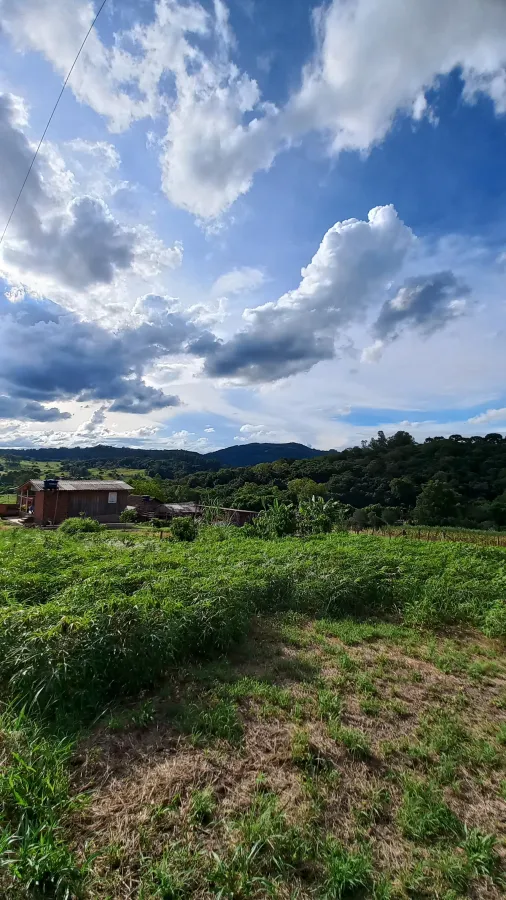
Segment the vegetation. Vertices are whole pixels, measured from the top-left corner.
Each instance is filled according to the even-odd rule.
[[[197,536],[197,527],[192,517],[176,517],[171,520],[170,527],[171,532],[174,539],[180,541],[194,541]]]
[[[129,507],[122,511],[120,515],[120,523],[138,523],[139,519],[137,511],[135,508]]]
[[[67,535],[74,535],[86,533],[95,533],[101,531],[102,527],[99,522],[92,518],[83,516],[67,518],[60,526],[60,531]]]
[[[424,527],[431,526],[494,530],[506,529],[506,440],[499,433],[465,438],[459,435],[429,438],[419,445],[407,432],[400,431],[388,438],[380,431],[377,437],[356,447],[324,454],[298,445],[247,445],[203,455],[186,451],[139,450],[113,447],[42,449],[29,451],[9,451],[1,459],[0,488],[7,492],[29,478],[53,474],[72,477],[127,478],[137,494],[149,495],[163,502],[198,501],[259,512],[277,503],[299,508],[314,498],[341,504],[341,517],[349,526],[363,529],[391,526],[399,522],[412,522]],[[249,465],[259,458],[273,460]]]
[[[500,897],[504,890],[503,848],[495,831],[505,781],[506,677],[503,642],[506,636],[504,550],[324,531],[332,509],[322,499],[264,512],[259,530],[274,536],[290,514],[304,537],[256,538],[242,529],[203,527],[196,536],[192,519],[172,520],[171,531],[191,527],[193,540],[161,541],[144,529],[127,533],[87,530],[86,519],[70,520],[56,532],[9,531],[0,533],[0,824],[0,895],[11,897],[167,898],[366,897]]]

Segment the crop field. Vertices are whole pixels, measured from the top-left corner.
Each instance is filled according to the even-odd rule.
[[[436,541],[468,543],[472,543],[484,546],[499,546],[506,547],[506,532],[502,531],[471,529],[445,526],[421,526],[405,525],[391,526],[381,528],[375,532],[371,529],[365,529],[366,533],[374,533],[386,537],[393,537],[406,536],[410,538],[428,541]]]
[[[372,898],[496,899],[506,891],[506,657],[506,552],[500,547],[346,534],[260,541],[228,528],[204,528],[194,543],[159,541],[145,531],[70,535],[16,530],[0,532],[0,897],[78,897],[117,900],[183,900],[187,898]]]

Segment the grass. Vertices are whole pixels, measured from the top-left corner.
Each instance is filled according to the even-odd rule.
[[[402,833],[405,837],[418,843],[425,843],[437,840],[443,840],[454,843],[463,835],[463,825],[444,801],[441,789],[431,782],[415,780],[411,778],[407,778],[404,788],[401,805],[399,809],[397,820]]]
[[[410,897],[499,897],[503,895],[505,840],[496,829],[505,795],[506,667],[504,658],[506,558],[502,549],[351,535],[261,541],[208,529],[189,547],[137,533],[71,535],[11,532],[0,535],[0,896],[151,900],[155,898],[361,898],[406,900]]]
[[[204,744],[210,741],[217,740],[227,741],[232,744],[240,743],[243,733],[242,725],[237,713],[237,707],[230,701],[209,697],[203,702],[194,702],[184,706],[180,714],[176,716],[175,723],[182,731],[188,733],[195,744]]]

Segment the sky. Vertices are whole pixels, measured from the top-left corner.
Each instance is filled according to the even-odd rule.
[[[330,0],[107,0],[71,75],[0,248],[0,447],[82,446],[100,443],[206,452],[236,443],[297,441],[323,449],[342,449],[383,431],[408,430],[419,441],[430,435],[506,433],[506,2],[500,0]],[[91,0],[0,0],[0,234],[5,226],[59,91],[99,7]]]

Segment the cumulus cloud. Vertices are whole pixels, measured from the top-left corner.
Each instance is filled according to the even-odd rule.
[[[76,198],[65,208],[44,178],[43,163],[37,161],[31,172],[11,223],[11,228],[17,240],[4,246],[4,257],[7,263],[26,267],[37,272],[56,274],[59,280],[72,287],[83,289],[97,282],[110,283],[117,269],[125,269],[131,265],[133,257],[134,235],[121,227],[109,213],[104,203],[89,197]],[[7,219],[32,159],[33,150],[19,123],[18,108],[11,95],[0,95],[0,214]]]
[[[352,219],[337,223],[327,232],[310,264],[302,270],[302,280],[297,288],[285,294],[276,301],[245,311],[246,328],[226,342],[210,342],[206,355],[206,371],[213,376],[238,376],[250,382],[274,380],[308,370],[317,362],[334,357],[334,342],[339,329],[364,314],[370,304],[378,298],[401,267],[414,240],[412,232],[398,217],[392,205],[371,210],[367,221]]]
[[[49,422],[71,418],[70,413],[61,411],[56,407],[47,407],[36,401],[28,401],[24,403],[20,403],[12,398],[5,395],[0,395],[0,419],[6,419],[13,420],[17,419],[44,422]]]
[[[264,284],[265,280],[265,275],[263,271],[257,268],[249,267],[241,267],[232,270],[221,275],[214,283],[212,287],[212,292],[213,296],[230,295],[252,292]]]
[[[401,112],[419,119],[427,110],[425,93],[436,86],[438,77],[460,68],[464,83],[465,99],[471,101],[480,90],[492,98],[498,113],[506,111],[506,5],[499,0],[460,0],[457,13],[453,0],[353,0],[345,3],[334,0],[329,7],[319,12],[318,24],[319,45],[314,58],[305,71],[302,88],[290,105],[298,129],[318,128],[330,132],[333,150],[348,149],[366,150],[386,135],[397,113]]]
[[[112,401],[110,411],[144,413],[180,404],[178,398],[146,384],[143,375],[155,360],[183,351],[188,341],[198,333],[196,327],[179,313],[170,299],[148,295],[137,303],[137,316],[132,324],[116,332],[107,331],[95,323],[83,321],[57,304],[28,298],[16,303],[0,301],[0,328],[2,335],[2,353],[0,357],[0,394],[11,398],[16,419],[20,419],[27,410],[30,417],[45,420],[58,417],[54,411],[42,413],[41,405],[55,400],[74,399],[81,401]]]
[[[264,424],[254,425],[246,423],[239,428],[240,435],[235,439],[242,440],[257,440],[272,437],[276,435],[275,431],[268,429]]]
[[[107,425],[105,419],[106,407],[96,410],[91,417],[72,431],[34,430],[30,423],[11,421],[5,425],[0,424],[0,447],[6,448],[13,447],[31,448],[36,447],[87,446],[105,442],[115,445],[124,445],[127,441],[129,446],[138,446],[151,445],[157,443],[157,435],[161,426],[149,425],[134,429],[120,429],[116,427]]]
[[[393,298],[385,302],[375,323],[374,330],[380,340],[395,338],[403,326],[410,326],[426,334],[430,334],[442,327],[449,321],[459,316],[466,308],[466,299],[470,293],[470,288],[464,283],[458,280],[452,271],[444,271],[425,276],[408,278]]]
[[[502,423],[506,423],[506,407],[503,408],[489,409],[484,412],[468,419],[468,423],[477,424],[483,424],[497,422]]]
[[[181,260],[181,247],[167,248],[146,228],[124,228],[113,216],[104,202],[95,196],[77,196],[74,178],[54,149],[49,146],[36,160],[19,201],[2,247],[1,271],[12,282],[18,280],[29,287],[41,276],[44,284],[62,286],[82,292],[96,285],[110,285],[118,273],[132,270],[152,272],[156,256],[156,270],[162,265],[177,265]],[[26,112],[20,100],[8,94],[0,94],[0,217],[6,221],[31,162],[34,150],[25,133]],[[110,145],[94,144],[91,153],[105,154],[109,163],[117,164],[117,157]],[[81,150],[83,142],[76,142]]]
[[[196,1],[160,0],[154,3],[152,17],[125,28],[116,32],[108,45],[96,29],[91,33],[69,84],[77,97],[108,119],[111,130],[121,131],[140,118],[167,114],[168,126],[161,157],[162,184],[170,201],[204,219],[218,216],[250,188],[255,172],[269,168],[278,152],[314,129],[329,136],[331,152],[347,149],[367,150],[385,137],[399,111],[417,120],[432,115],[425,95],[437,86],[439,78],[459,68],[462,77],[464,101],[471,103],[480,92],[490,97],[498,114],[506,111],[506,5],[500,0],[460,0],[457,12],[454,0],[334,0],[314,13],[316,44],[313,56],[301,74],[301,83],[281,109],[263,99],[256,81],[230,61],[230,54],[235,44],[224,0],[215,0],[213,12]],[[56,5],[50,0],[0,0],[0,23],[19,49],[33,48],[44,56],[61,75],[67,72],[95,12],[90,0],[66,0]]]
[[[361,355],[361,362],[366,363],[374,363],[379,361],[383,353],[385,345],[384,341],[380,339],[376,339],[373,344],[363,349]]]
[[[410,328],[425,336],[429,336],[460,316],[466,311],[470,288],[450,271],[443,271],[427,275],[408,278],[391,299],[386,300],[381,309],[373,328],[375,339],[373,343],[362,351],[361,361],[367,363],[379,362],[387,343],[397,338],[402,330]]]

